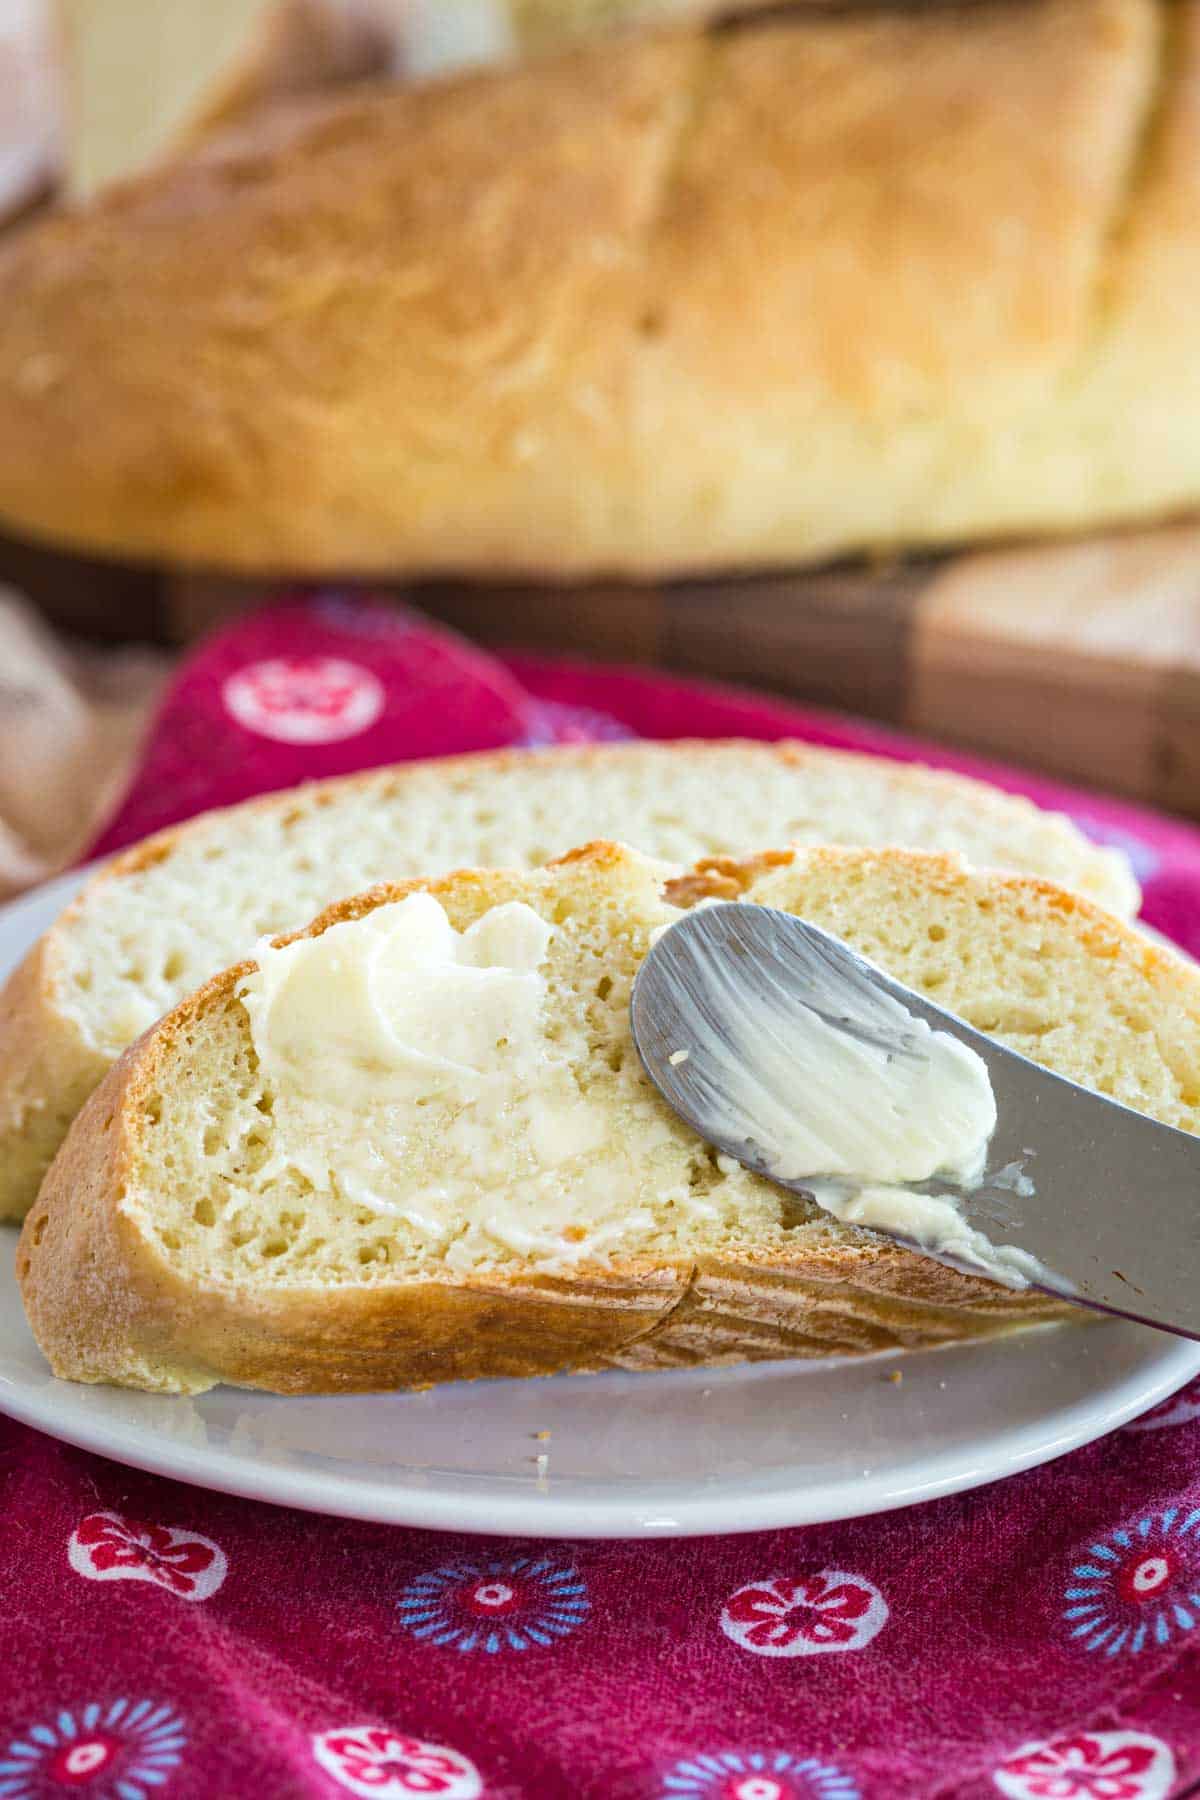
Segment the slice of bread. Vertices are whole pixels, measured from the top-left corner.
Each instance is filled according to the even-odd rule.
[[[299,928],[332,901],[377,882],[471,866],[536,866],[593,837],[620,839],[651,855],[686,864],[703,855],[797,842],[904,846],[961,851],[973,862],[1044,875],[1123,914],[1137,910],[1138,889],[1121,854],[1092,846],[1068,820],[973,781],[875,758],[784,744],[698,742],[625,745],[477,756],[403,765],[281,794],[193,821],[125,852],[96,877],[0,991],[0,1219],[23,1218],[72,1118],[118,1054],[149,1024],[210,976],[249,953],[259,936]]]
[[[58,1375],[192,1393],[221,1380],[290,1393],[385,1388],[467,1378],[862,1352],[985,1334],[1070,1312],[1060,1304],[961,1274],[848,1226],[713,1153],[668,1110],[642,1073],[631,1042],[628,1011],[631,983],[656,929],[698,899],[732,893],[787,909],[829,928],[909,984],[1046,1065],[1186,1130],[1200,1127],[1200,973],[1087,902],[1032,878],[973,871],[959,859],[911,852],[819,849],[713,861],[684,876],[617,845],[594,844],[539,872],[462,872],[425,885],[460,932],[498,905],[520,900],[552,926],[532,1073],[522,1072],[502,1109],[441,1092],[405,1099],[375,1078],[329,1129],[330,1044],[308,1037],[315,1063],[280,1081],[256,1053],[242,991],[256,980],[253,961],[217,976],[129,1049],[76,1120],[21,1235],[17,1269],[32,1328]],[[423,889],[414,883],[384,886],[337,905],[288,942],[317,937]],[[523,1107],[585,1106],[594,1128],[547,1152]],[[345,1192],[366,1154],[371,1158],[371,1203]]]

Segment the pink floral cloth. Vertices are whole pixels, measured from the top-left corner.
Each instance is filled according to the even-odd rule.
[[[1200,1381],[1117,1433],[1052,1465],[961,1497],[848,1524],[674,1543],[548,1543],[441,1535],[328,1519],[245,1502],[134,1472],[0,1420],[0,1800],[241,1800],[439,1797],[451,1800],[1175,1800],[1200,1791]],[[140,776],[98,848],[108,850],[195,810],[303,779],[410,756],[463,749],[639,735],[789,735],[971,770],[1071,813],[1094,838],[1126,847],[1145,886],[1149,920],[1200,952],[1200,836],[1182,824],[903,740],[878,728],[679,680],[522,657],[492,659],[412,616],[329,595],[270,608],[214,637],[183,670],[154,731]]]

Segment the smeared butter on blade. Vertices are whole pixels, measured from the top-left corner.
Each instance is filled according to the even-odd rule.
[[[687,1067],[708,1130],[718,1143],[746,1145],[753,1167],[781,1182],[802,1186],[826,1210],[845,1224],[883,1231],[1011,1287],[1023,1288],[1043,1272],[1035,1257],[1014,1246],[995,1245],[966,1219],[954,1194],[919,1191],[917,1184],[949,1183],[968,1193],[984,1187],[987,1150],[998,1119],[988,1067],[974,1049],[916,1016],[884,988],[849,982],[837,962],[806,964],[803,994],[765,967],[756,970],[751,1001],[745,973],[720,948],[696,936],[688,947],[705,1005],[682,1006],[689,1021]],[[1003,1185],[1013,1187],[1029,1178],[1008,1174]],[[679,1066],[679,1050],[667,1060]]]

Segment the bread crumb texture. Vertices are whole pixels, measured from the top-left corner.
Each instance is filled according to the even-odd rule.
[[[978,865],[1025,870],[1054,878],[1123,913],[1137,907],[1137,889],[1120,854],[1091,845],[1069,821],[978,782],[860,755],[788,747],[712,743],[571,750],[433,762],[325,784],[211,815],[126,854],[78,904],[62,934],[66,1004],[88,1042],[111,1056],[198,984],[247,953],[259,937],[298,928],[324,906],[381,881],[440,875],[456,867],[533,868],[592,838],[617,839],[661,860],[689,864],[711,852],[750,852],[765,843],[885,844],[960,851]]]
[[[201,817],[124,852],[94,879],[0,991],[0,1218],[22,1218],[71,1120],[117,1055],[155,1020],[212,975],[248,954],[260,937],[298,928],[340,897],[386,880],[438,875],[457,867],[534,867],[595,836],[626,841],[650,855],[685,865],[706,854],[751,851],[766,843],[894,844],[962,851],[972,862],[1043,874],[1124,914],[1137,911],[1138,888],[1122,853],[1090,844],[1071,821],[977,782],[879,758],[793,745],[730,741],[578,747],[472,756],[405,765],[295,790]]]
[[[629,1037],[629,989],[654,931],[704,894],[709,873],[718,893],[743,870],[742,898],[804,915],[977,1027],[1049,1067],[1182,1129],[1196,1130],[1200,1097],[1200,975],[1102,911],[1043,881],[972,871],[960,859],[895,851],[805,850],[719,866],[674,883],[671,869],[617,846],[599,844],[538,872],[462,873],[428,885],[460,931],[497,904],[520,899],[555,928],[547,958],[540,1095],[587,1102],[604,1125],[598,1142],[562,1163],[561,1181],[603,1196],[610,1224],[583,1258],[533,1259],[478,1232],[489,1191],[517,1204],[539,1173],[527,1135],[498,1121],[470,1165],[451,1169],[460,1101],[437,1095],[418,1105],[371,1105],[354,1116],[353,1129],[401,1144],[380,1181],[389,1212],[351,1204],[339,1189],[336,1141],[315,1180],[309,1138],[257,1065],[234,968],[184,1003],[122,1059],[74,1126],[21,1239],[22,1286],[37,1336],[62,1374],[200,1387],[219,1377],[287,1389],[401,1385],[456,1376],[823,1354],[944,1340],[1062,1314],[1061,1306],[955,1273],[836,1221],[713,1153],[675,1118],[643,1075]],[[404,1216],[428,1186],[461,1176],[462,1204],[433,1239]],[[310,932],[400,898],[418,884],[384,887],[330,910]]]

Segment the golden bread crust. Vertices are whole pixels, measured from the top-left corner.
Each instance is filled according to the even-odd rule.
[[[68,1012],[59,1003],[62,987],[57,940],[52,932],[42,936],[0,989],[0,1219],[21,1219],[36,1193],[37,1187],[75,1115],[110,1065],[110,1058],[90,1046]]]
[[[117,552],[257,571],[648,573],[800,563],[833,554],[1161,515],[1200,501],[1200,367],[1191,299],[1200,284],[1200,0],[1013,0],[970,7],[751,18],[726,31],[690,27],[602,42],[528,66],[280,110],[255,129],[20,236],[0,263],[0,517],[21,530]]]
[[[169,1077],[173,1050],[209,1009],[227,1007],[251,962],[214,977],[129,1049],[104,1079],[73,1125],[24,1226],[18,1250],[18,1277],[31,1328],[57,1375],[196,1393],[222,1380],[281,1392],[312,1393],[422,1386],[441,1381],[619,1367],[652,1368],[794,1356],[854,1354],[985,1335],[1075,1312],[1043,1295],[1011,1292],[858,1232],[836,1246],[679,1260],[641,1256],[555,1273],[493,1270],[426,1280],[285,1288],[197,1285],[182,1280],[155,1241],[130,1180],[141,1113]],[[497,877],[465,870],[437,881],[385,884],[329,908],[305,930],[275,940],[285,944],[419,891],[494,896]],[[648,866],[622,847],[600,841],[558,860],[607,885]],[[951,885],[967,878],[957,860],[882,852]],[[1079,902],[1103,926],[1142,944],[1103,914]]]
[[[457,757],[375,770],[266,796],[171,827],[123,851],[97,873],[0,991],[0,1220],[23,1218],[72,1117],[109,1066],[110,1056],[89,1044],[75,1021],[66,951],[76,919],[98,900],[118,903],[122,881],[169,857],[194,832],[237,832],[240,821],[266,814],[337,803],[340,798],[403,787],[408,770],[417,778],[432,768],[449,788],[464,778],[485,784],[528,766],[531,752],[519,750]],[[859,769],[874,782],[885,781],[898,797],[925,797],[933,808],[943,795],[959,801],[966,795],[981,814],[1001,808],[1005,817],[1022,803],[980,784],[915,765],[888,764],[875,757],[784,742],[753,745],[753,754],[797,773],[829,771],[852,780]],[[663,757],[665,767],[748,746],[732,740],[679,740],[668,746],[607,745],[539,753],[580,771],[601,771],[626,758]],[[1130,875],[1120,882],[1115,867],[1097,862],[1090,876],[1113,906],[1135,910],[1138,891]],[[719,893],[712,881],[722,859],[706,859],[700,866],[705,892]],[[1019,820],[1003,823],[998,812],[995,836],[1019,836]]]

